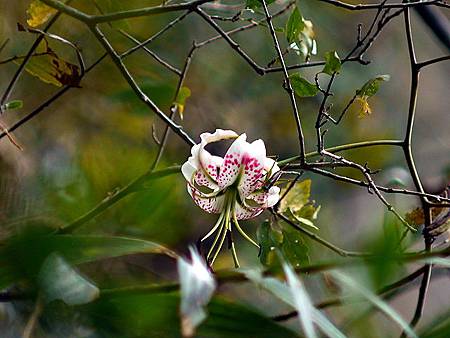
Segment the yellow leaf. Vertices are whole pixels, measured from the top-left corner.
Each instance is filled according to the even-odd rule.
[[[359,104],[360,106],[358,112],[358,116],[359,118],[363,118],[373,113],[372,112],[367,100],[369,98],[365,96],[357,96],[355,100],[355,102]]]
[[[47,41],[44,38],[36,49],[35,53],[26,65],[25,70],[32,75],[37,77],[42,81],[60,87],[64,85],[78,86],[81,78],[80,77],[79,67],[60,58],[48,45]],[[17,59],[19,60],[13,61],[17,64],[20,64],[22,58]]]
[[[53,15],[58,11],[51,7],[50,7],[38,0],[33,0],[30,4],[26,12],[28,13],[29,19],[27,19],[27,24],[32,27],[36,27],[48,21],[52,15]]]
[[[295,185],[291,188],[287,194],[282,200],[280,204],[280,211],[283,213],[289,209],[293,212],[299,211],[304,205],[308,203],[310,195],[311,185],[311,181],[312,180],[308,179],[303,181],[295,183]],[[284,196],[286,189],[282,189],[281,196]]]

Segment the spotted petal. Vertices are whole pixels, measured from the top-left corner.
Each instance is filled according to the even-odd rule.
[[[188,161],[183,164],[182,169],[183,174],[187,181],[191,183],[195,182],[197,184],[201,186],[206,186],[214,190],[218,187],[216,183],[219,169],[222,164],[223,160],[221,157],[211,155],[208,151],[204,149],[207,144],[221,140],[238,137],[234,131],[217,129],[214,133],[204,133],[200,135],[201,141],[200,143],[193,146],[191,150],[191,155],[188,160]]]
[[[255,207],[257,208],[241,205],[240,203],[236,203],[234,207],[234,211],[237,219],[240,220],[244,220],[253,218],[257,216],[263,212],[265,208],[259,207]]]
[[[241,175],[239,179],[238,190],[242,199],[246,198],[250,194],[261,187],[264,182],[264,166],[266,158],[266,151],[264,143],[262,140],[257,140],[247,145],[246,150],[242,157]]]
[[[257,203],[260,207],[264,208],[268,208],[273,206],[279,201],[280,197],[280,188],[276,186],[272,186],[268,191],[261,190],[253,193],[247,197],[248,199],[253,201]]]
[[[234,131],[228,130],[216,129],[215,133],[203,133],[200,135],[201,141],[197,157],[200,165],[210,178],[217,182],[219,168],[220,168],[223,162],[223,158],[217,156],[211,155],[208,151],[204,149],[207,144],[228,139],[239,137]]]
[[[192,185],[188,184],[187,188],[189,193],[195,202],[200,208],[209,213],[216,214],[221,213],[224,207],[225,195],[218,195],[214,194],[209,196],[203,193]]]
[[[246,134],[244,133],[237,138],[232,144],[228,150],[224,158],[224,161],[220,169],[220,170],[217,182],[220,188],[223,189],[229,186],[233,185],[239,176],[242,162],[242,158],[247,151],[248,146],[248,142],[246,142]]]

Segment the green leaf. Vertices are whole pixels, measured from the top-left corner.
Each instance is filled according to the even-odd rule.
[[[378,91],[381,83],[385,81],[389,81],[390,77],[389,75],[379,75],[374,78],[367,81],[356,93],[359,97],[370,97],[376,94]]]
[[[187,87],[181,87],[174,103],[177,107],[178,112],[181,119],[183,119],[183,114],[186,100],[191,96],[191,90]]]
[[[90,315],[96,327],[102,330],[106,336],[126,338],[147,337],[150,332],[152,337],[180,337],[180,329],[178,308],[180,303],[180,298],[178,294],[151,294],[143,292],[138,293],[132,291],[118,295],[110,294],[102,296],[96,301],[90,304],[82,306],[83,313]],[[211,300],[208,306],[209,317],[198,328],[196,337],[221,338],[246,338],[253,337],[276,338],[290,338],[297,337],[296,333],[278,324],[271,319],[264,316],[252,308],[216,297]]]
[[[367,81],[361,88],[356,91],[356,97],[354,103],[359,105],[358,112],[358,117],[362,118],[371,114],[372,112],[368,102],[368,99],[377,93],[380,87],[381,83],[385,81],[389,81],[390,77],[389,75],[379,75]]]
[[[341,61],[336,51],[330,51],[325,54],[325,59],[326,63],[322,71],[322,72],[327,74],[331,76],[332,74],[340,71],[341,67]]]
[[[19,109],[23,107],[23,101],[21,100],[13,100],[7,103],[3,106],[4,110],[10,110]]]
[[[290,265],[284,262],[283,267],[287,280],[288,285],[293,299],[293,303],[295,308],[298,312],[298,316],[300,323],[307,338],[316,338],[317,336],[314,326],[313,321],[313,314],[315,310],[314,306],[307,292],[300,279],[296,275]]]
[[[38,283],[40,287],[41,294],[47,303],[56,300],[62,300],[68,305],[77,305],[89,303],[98,297],[100,292],[97,287],[82,276],[73,268],[57,253],[52,253],[47,258],[43,264],[38,277]]]
[[[281,251],[284,257],[292,266],[297,267],[303,266],[309,264],[308,248],[305,244],[301,235],[297,230],[291,229],[283,228],[282,232],[283,234],[283,241],[281,245]]]
[[[285,262],[283,266],[288,278],[288,285],[273,277],[263,277],[261,270],[244,270],[243,272],[246,277],[257,285],[267,290],[284,302],[294,308],[300,313],[304,310],[303,308],[299,309],[298,306],[299,305],[295,298],[299,296],[298,293],[299,281],[290,267],[289,268]],[[345,338],[345,336],[318,310],[311,305],[310,310],[312,313],[313,320],[328,337],[337,338]],[[287,272],[288,268],[291,272]],[[304,290],[300,290],[300,292],[304,292]]]
[[[245,7],[254,10],[259,8],[262,7],[262,3],[261,0],[246,0],[246,4]],[[276,1],[274,0],[267,0],[266,3],[266,5],[268,5]]]
[[[405,331],[408,336],[414,338],[418,338],[418,337],[409,325],[392,307],[373,292],[360,284],[354,280],[350,277],[340,272],[333,272],[333,276],[342,284],[361,297],[365,298],[381,311],[389,317],[401,327],[403,331]]]
[[[313,27],[313,23],[309,20],[305,20],[301,15],[299,10],[298,13],[300,17],[301,24],[297,22],[298,17],[296,13],[292,21],[292,26],[291,34],[287,35],[288,42],[290,43],[289,47],[297,54],[303,56],[307,58],[313,55],[317,54],[317,44],[314,38],[315,34]]]
[[[291,43],[297,40],[299,35],[305,27],[305,25],[303,21],[303,18],[298,8],[296,7],[295,7],[290,16],[287,22],[286,27],[286,37],[288,42]]]
[[[300,233],[294,230],[288,229],[275,229],[271,225],[269,221],[264,221],[256,232],[260,247],[260,256],[259,254],[260,261],[264,266],[273,267],[279,265],[277,253],[277,249],[281,252],[287,261],[294,266],[297,267],[307,264],[309,262],[308,249],[303,240]]]
[[[293,88],[296,95],[300,97],[314,97],[312,96],[318,95],[317,94],[319,90],[316,85],[311,83],[302,77],[301,78],[300,74],[296,73],[297,74],[293,74],[289,77]]]
[[[41,229],[32,229],[11,238],[1,246],[0,253],[0,289],[5,287],[21,279],[35,279],[44,260],[53,252],[57,252],[63,256],[70,264],[78,264],[116,257],[139,253],[150,253],[165,254],[173,257],[177,256],[174,252],[156,243],[148,241],[124,237],[108,236],[74,235],[55,235]]]
[[[279,231],[272,229],[270,222],[266,220],[258,227],[257,232],[257,238],[260,246],[260,250],[259,257],[261,263],[265,266],[272,266],[276,264],[277,258],[275,250],[277,248],[282,244],[283,240],[283,234]]]

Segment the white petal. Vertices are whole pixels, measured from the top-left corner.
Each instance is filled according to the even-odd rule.
[[[221,166],[223,162],[223,158],[217,156],[211,155],[208,151],[204,150],[201,153],[200,157],[201,161],[201,165],[207,176],[210,178],[216,183],[218,178],[219,173],[219,169]]]
[[[240,169],[243,157],[247,150],[250,145],[246,140],[246,134],[244,133],[237,138],[232,144],[225,155],[224,160],[219,172],[219,176],[217,182],[220,188],[222,189],[231,185],[235,182],[238,177],[240,173]]]
[[[197,168],[192,165],[192,164],[189,160],[183,164],[181,168],[182,173],[185,178],[188,182],[192,182],[193,176]]]
[[[277,162],[270,158],[267,158],[266,156],[264,164],[264,171],[265,169],[266,173],[270,173],[270,176],[272,176],[277,172],[281,170],[277,164]]]
[[[244,199],[250,194],[261,187],[264,182],[264,166],[266,158],[266,149],[263,140],[257,140],[248,145],[247,149],[242,158],[242,173],[239,181],[238,188],[241,198]]]
[[[191,258],[191,262],[183,258],[179,258],[177,262],[181,293],[181,299],[180,310],[182,318],[182,331],[184,336],[192,336],[196,328],[206,317],[206,313],[204,308],[209,301],[217,286],[217,284],[212,275],[196,250],[190,248]]]
[[[220,213],[223,209],[224,205],[225,195],[215,196],[216,195],[208,196],[204,196],[206,195],[191,185],[188,185],[187,188],[189,193],[195,202],[200,208],[209,213],[216,214]]]
[[[267,201],[265,205],[266,208],[274,206],[280,199],[280,188],[276,186],[274,186],[269,189]]]
[[[273,206],[279,201],[280,197],[279,192],[280,194],[280,188],[278,187],[274,186],[269,189],[269,191],[260,190],[251,194],[247,197],[247,201],[251,200],[255,202],[260,205],[257,207],[264,208],[268,208]]]
[[[203,133],[200,135],[201,143],[205,145],[209,143],[215,142],[232,138],[237,138],[238,134],[232,130],[228,130],[216,129],[217,130],[213,133]]]
[[[236,138],[238,135],[234,131],[217,129],[214,133],[203,133],[200,135],[201,143],[193,146],[191,150],[191,156],[188,160],[192,166],[203,171],[202,178],[207,181],[207,183],[201,184],[209,187],[216,186],[215,184],[217,180],[218,174],[219,169],[222,164],[223,160],[221,157],[211,155],[208,151],[204,149],[207,144],[214,142],[231,138]]]
[[[235,206],[235,214],[237,219],[240,220],[244,220],[253,218],[257,216],[263,212],[265,208],[255,208],[242,206],[240,203],[236,203]]]

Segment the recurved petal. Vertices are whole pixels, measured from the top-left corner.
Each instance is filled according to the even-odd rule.
[[[189,160],[182,165],[181,170],[183,175],[188,182],[192,182],[194,173],[198,170],[197,169]]]
[[[266,208],[272,207],[273,206],[279,201],[280,197],[280,188],[275,186],[272,186],[268,191],[260,190],[256,192],[253,193],[246,198],[249,200],[251,200],[257,203],[259,207]]]
[[[244,206],[239,203],[235,203],[235,214],[237,219],[240,220],[244,220],[253,218],[257,216],[263,212],[265,208],[261,208],[257,207],[258,208],[248,207]]]
[[[209,143],[215,142],[232,138],[237,138],[238,134],[232,130],[228,130],[216,129],[215,133],[210,133],[206,132],[201,134],[200,136],[201,142],[204,146]]]
[[[188,184],[187,189],[194,201],[200,208],[209,213],[215,214],[220,213],[223,209],[224,205],[225,195],[213,195],[207,196],[193,186]]]
[[[201,143],[194,146],[191,151],[192,155],[189,159],[198,169],[202,169],[204,178],[208,181],[208,184],[202,184],[210,187],[212,186],[217,187],[216,183],[218,177],[219,169],[223,162],[223,158],[216,156],[210,154],[205,148],[206,145],[210,143],[231,138],[236,138],[238,135],[234,131],[228,130],[217,129],[214,133],[203,133],[200,135]]]

